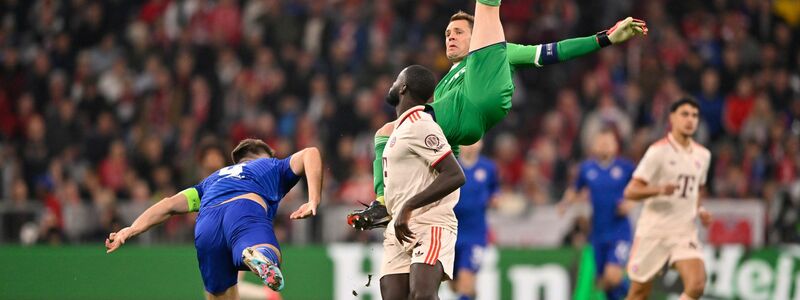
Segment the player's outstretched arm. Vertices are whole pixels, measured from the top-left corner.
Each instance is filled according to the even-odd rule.
[[[451,153],[440,162],[433,168],[440,173],[431,184],[422,191],[409,199],[405,204],[401,210],[398,218],[395,222],[395,232],[399,241],[404,242],[412,242],[413,236],[408,226],[409,221],[413,210],[435,202],[443,198],[453,192],[465,183],[466,178],[454,155]]]
[[[298,175],[305,175],[308,187],[308,191],[309,197],[308,202],[303,205],[290,215],[290,219],[301,219],[316,215],[316,211],[321,199],[321,191],[323,179],[322,170],[322,158],[319,150],[313,146],[302,150],[294,154],[290,160],[290,166],[293,172]]]
[[[644,21],[630,17],[619,21],[611,28],[590,36],[568,39],[553,43],[534,45],[521,45],[510,43],[507,44],[507,54],[510,64],[516,66],[534,66],[538,67],[567,61],[595,52],[604,47],[616,44],[621,44],[639,35],[647,35],[648,29]]]
[[[134,237],[165,221],[170,217],[177,214],[184,214],[191,211],[189,205],[188,197],[182,192],[171,197],[165,198],[160,201],[149,208],[144,212],[128,227],[126,227],[117,232],[110,233],[105,242],[107,253],[115,251],[130,238]]]
[[[661,186],[656,186],[648,185],[644,180],[637,178],[633,178],[626,187],[624,191],[624,198],[629,200],[640,201],[652,197],[662,195],[671,195],[676,190],[678,186],[674,184],[669,184]]]

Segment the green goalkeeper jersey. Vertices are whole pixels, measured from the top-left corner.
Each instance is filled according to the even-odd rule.
[[[547,65],[569,60],[599,50],[600,45],[595,35],[565,40],[555,43],[535,45],[521,45],[510,43],[494,44],[472,52],[462,61],[453,66],[449,72],[440,80],[435,89],[433,102],[429,104],[433,111],[436,119],[454,152],[458,154],[458,145],[469,145],[478,141],[484,133],[495,125],[506,116],[511,107],[511,98],[514,88],[511,78],[515,68]],[[385,146],[388,140],[388,136],[375,136],[376,158],[373,163],[374,183],[375,191],[379,199],[383,196],[383,167],[380,161]]]
[[[457,152],[457,145],[468,145],[477,142],[483,134],[506,116],[511,107],[511,98],[514,88],[512,77],[515,65],[536,65],[536,56],[539,45],[527,46],[508,43],[492,45],[472,52],[462,61],[454,65],[451,69],[438,83],[434,92],[433,102],[429,104],[433,109],[436,120],[442,129],[448,141]]]

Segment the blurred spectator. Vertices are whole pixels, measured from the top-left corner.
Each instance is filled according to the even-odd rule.
[[[383,100],[398,70],[410,64],[424,64],[441,76],[451,67],[443,54],[442,34],[450,15],[459,9],[470,11],[475,2],[459,0],[409,3],[393,1],[169,0],[123,1],[67,1],[35,0],[9,2],[0,34],[0,194],[36,212],[12,223],[35,221],[38,227],[26,240],[48,242],[97,240],[153,201],[175,193],[227,164],[228,147],[246,136],[264,139],[283,155],[315,144],[324,150],[329,174],[324,193],[331,203],[351,203],[373,199],[371,180],[372,142],[375,130],[396,117]],[[714,163],[709,179],[711,197],[766,197],[771,205],[794,208],[800,163],[800,57],[796,5],[768,1],[714,2],[707,5],[682,5],[673,1],[623,2],[564,1],[519,1],[502,6],[508,40],[524,44],[545,43],[596,32],[611,25],[619,15],[642,14],[651,29],[649,37],[556,66],[516,72],[514,106],[508,118],[484,137],[501,173],[502,187],[498,210],[511,214],[552,201],[568,181],[568,172],[583,157],[583,141],[601,128],[613,127],[622,142],[624,154],[635,160],[668,129],[667,110],[672,101],[689,94],[700,101],[702,126],[697,140],[714,150]],[[191,217],[170,222],[154,239],[191,240]],[[797,238],[787,225],[797,221],[788,213],[770,214],[779,240]],[[78,222],[90,210],[92,224]],[[281,234],[293,236],[294,227],[283,227]],[[599,19],[583,11],[603,12]],[[578,227],[572,241],[582,240]]]
[[[745,76],[738,80],[735,92],[726,97],[724,111],[724,126],[729,134],[735,135],[739,134],[745,121],[751,113],[755,100],[755,93],[751,77]]]
[[[26,224],[30,222],[34,222],[36,217],[36,212],[33,207],[28,205],[28,199],[29,199],[27,187],[24,181],[17,179],[12,182],[10,196],[10,204],[9,208],[2,216],[3,238],[9,241],[19,241],[22,228]]]

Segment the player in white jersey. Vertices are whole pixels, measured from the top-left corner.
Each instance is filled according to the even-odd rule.
[[[403,70],[389,91],[387,102],[396,108],[398,119],[382,157],[386,207],[392,219],[384,233],[384,251],[380,282],[382,299],[438,299],[437,293],[442,280],[452,278],[457,227],[457,220],[453,210],[459,199],[458,188],[464,184],[465,177],[441,129],[432,116],[422,105],[432,96],[436,80],[430,71],[421,66],[414,65]]]
[[[698,239],[695,219],[699,217],[705,227],[711,222],[711,216],[700,204],[700,191],[705,185],[711,157],[709,150],[694,141],[692,137],[698,127],[699,119],[699,105],[692,99],[684,98],[671,105],[669,118],[671,129],[667,136],[649,147],[633,174],[632,179],[625,189],[624,198],[644,202],[644,206],[638,222],[628,265],[628,275],[632,282],[627,299],[646,299],[650,293],[653,277],[667,263],[678,271],[683,282],[684,290],[680,300],[698,299],[702,296],[706,279],[700,243]]]

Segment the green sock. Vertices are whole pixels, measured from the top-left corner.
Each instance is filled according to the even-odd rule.
[[[384,204],[383,199],[384,192],[383,171],[382,155],[387,142],[388,142],[389,136],[376,136],[374,140],[375,148],[375,158],[373,162],[373,168],[374,190],[377,196],[377,200],[382,204]]]

